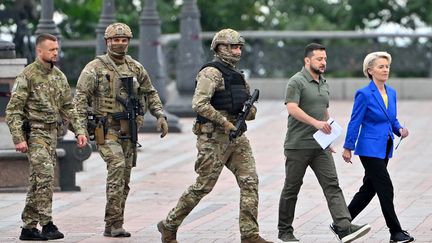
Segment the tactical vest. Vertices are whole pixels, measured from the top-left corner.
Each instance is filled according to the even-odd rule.
[[[127,56],[125,62],[129,70],[125,73],[120,73],[113,61],[109,59],[106,55],[102,55],[95,58],[102,62],[108,73],[104,75],[100,72],[97,72],[96,89],[97,90],[93,98],[92,105],[95,113],[98,114],[105,115],[124,111],[124,107],[116,99],[117,95],[125,99],[128,96],[124,92],[120,92],[123,87],[121,83],[119,78],[122,76],[134,76],[134,86],[135,94],[136,96],[139,85],[136,79],[136,70],[133,70],[132,65],[134,65],[131,57]],[[143,98],[141,102],[144,108],[145,106],[145,101]]]
[[[238,115],[241,111],[243,107],[245,101],[248,99],[249,95],[248,91],[246,87],[246,83],[242,74],[226,66],[220,62],[216,61],[205,64],[201,69],[201,70],[207,67],[213,67],[219,70],[222,74],[224,81],[225,90],[215,91],[215,92],[210,101],[210,104],[217,110],[222,110],[227,112],[232,115]]]

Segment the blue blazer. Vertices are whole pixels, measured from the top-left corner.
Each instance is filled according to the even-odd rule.
[[[396,95],[396,91],[388,85],[385,85],[388,98],[388,108],[386,108],[382,97],[374,82],[371,80],[369,85],[358,90],[355,95],[354,103],[351,118],[348,125],[344,148],[351,150],[355,150],[354,154],[356,155],[372,157],[384,159],[386,155],[387,142],[390,136],[394,140],[394,134],[400,136],[399,130],[401,126],[397,118]],[[389,154],[389,158],[392,158],[393,146]]]

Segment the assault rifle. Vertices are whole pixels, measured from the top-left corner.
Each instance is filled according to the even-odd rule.
[[[235,123],[235,127],[238,129],[230,132],[229,136],[229,140],[231,141],[236,138],[242,135],[247,129],[246,122],[246,118],[250,112],[251,109],[253,105],[259,98],[259,90],[255,89],[253,93],[249,98],[244,104],[242,111],[239,114],[237,118]]]
[[[130,140],[136,149],[136,146],[141,147],[141,146],[138,142],[138,127],[136,119],[139,115],[144,115],[143,107],[134,93],[133,88],[133,77],[122,77],[120,79],[127,92],[128,97],[125,99],[117,95],[116,100],[121,103],[124,107],[126,111],[112,114],[112,118],[115,120],[120,121],[121,127],[121,133],[118,138],[121,139],[130,139]],[[126,127],[122,126],[122,120],[127,120],[128,124]]]

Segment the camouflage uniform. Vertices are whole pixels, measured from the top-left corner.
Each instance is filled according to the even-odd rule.
[[[26,67],[17,77],[12,91],[12,95],[6,109],[6,120],[13,138],[13,142],[16,144],[26,141],[26,135],[23,131],[23,122],[27,120],[30,126],[30,130],[27,141],[28,145],[28,150],[27,155],[30,166],[30,174],[29,178],[30,184],[27,195],[25,207],[22,214],[22,219],[24,224],[23,228],[36,228],[38,222],[42,227],[52,220],[52,203],[53,189],[54,169],[56,162],[57,131],[58,127],[58,122],[64,114],[71,122],[76,134],[84,135],[86,130],[77,123],[77,114],[73,107],[71,89],[64,74],[56,67],[48,68],[44,66],[38,58],[36,61]]]
[[[180,198],[175,208],[171,210],[163,223],[164,227],[172,232],[176,232],[181,223],[205,195],[206,195],[213,189],[224,166],[226,166],[234,175],[240,188],[240,212],[239,221],[241,237],[243,239],[259,234],[259,229],[257,220],[258,202],[258,178],[255,167],[255,162],[249,141],[244,134],[237,138],[231,143],[229,143],[229,137],[224,130],[223,125],[227,120],[232,123],[235,123],[236,116],[229,113],[223,110],[216,110],[210,102],[216,91],[220,91],[225,89],[225,84],[221,71],[214,67],[205,67],[198,74],[196,78],[197,83],[192,102],[193,109],[201,116],[206,118],[210,121],[204,124],[194,123],[193,132],[197,135],[197,141],[196,146],[198,151],[198,155],[195,165],[195,170],[198,175],[196,182],[187,189]],[[223,64],[235,70],[235,67],[217,57],[215,61]],[[252,109],[251,120],[255,117],[256,108]],[[175,241],[165,241],[168,242],[177,242]]]
[[[123,61],[119,62],[109,54],[98,57],[86,65],[79,78],[74,102],[80,117],[81,122],[85,124],[89,108],[94,114],[108,118],[107,127],[107,131],[105,137],[105,143],[97,146],[100,154],[106,163],[108,171],[106,189],[107,200],[105,212],[105,231],[104,235],[109,236],[110,231],[121,228],[124,222],[124,214],[125,204],[129,191],[129,187],[134,151],[134,146],[129,139],[119,139],[120,127],[119,122],[112,119],[111,114],[124,111],[124,106],[115,100],[117,95],[123,98],[127,98],[127,92],[120,81],[119,77],[134,77],[134,91],[139,98],[143,107],[148,107],[152,115],[159,118],[165,117],[161,101],[156,90],[153,86],[147,72],[141,64],[133,59],[129,56],[125,56]],[[140,115],[139,120],[143,121],[144,118]]]

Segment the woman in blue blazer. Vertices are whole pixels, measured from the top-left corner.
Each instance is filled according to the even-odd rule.
[[[351,118],[348,126],[346,139],[344,145],[343,159],[347,162],[351,162],[352,150],[354,150],[354,154],[359,156],[365,170],[365,174],[363,180],[363,184],[355,195],[348,207],[352,218],[353,219],[365,208],[377,193],[382,211],[391,235],[390,242],[410,242],[415,240],[407,232],[402,229],[396,214],[393,203],[394,193],[392,182],[387,169],[387,164],[393,153],[393,144],[394,134],[403,138],[408,137],[408,130],[401,126],[397,118],[396,97],[396,91],[385,83],[389,76],[391,60],[391,55],[386,52],[373,52],[366,56],[363,63],[363,71],[366,77],[370,79],[370,83],[366,87],[359,89],[356,93]]]

